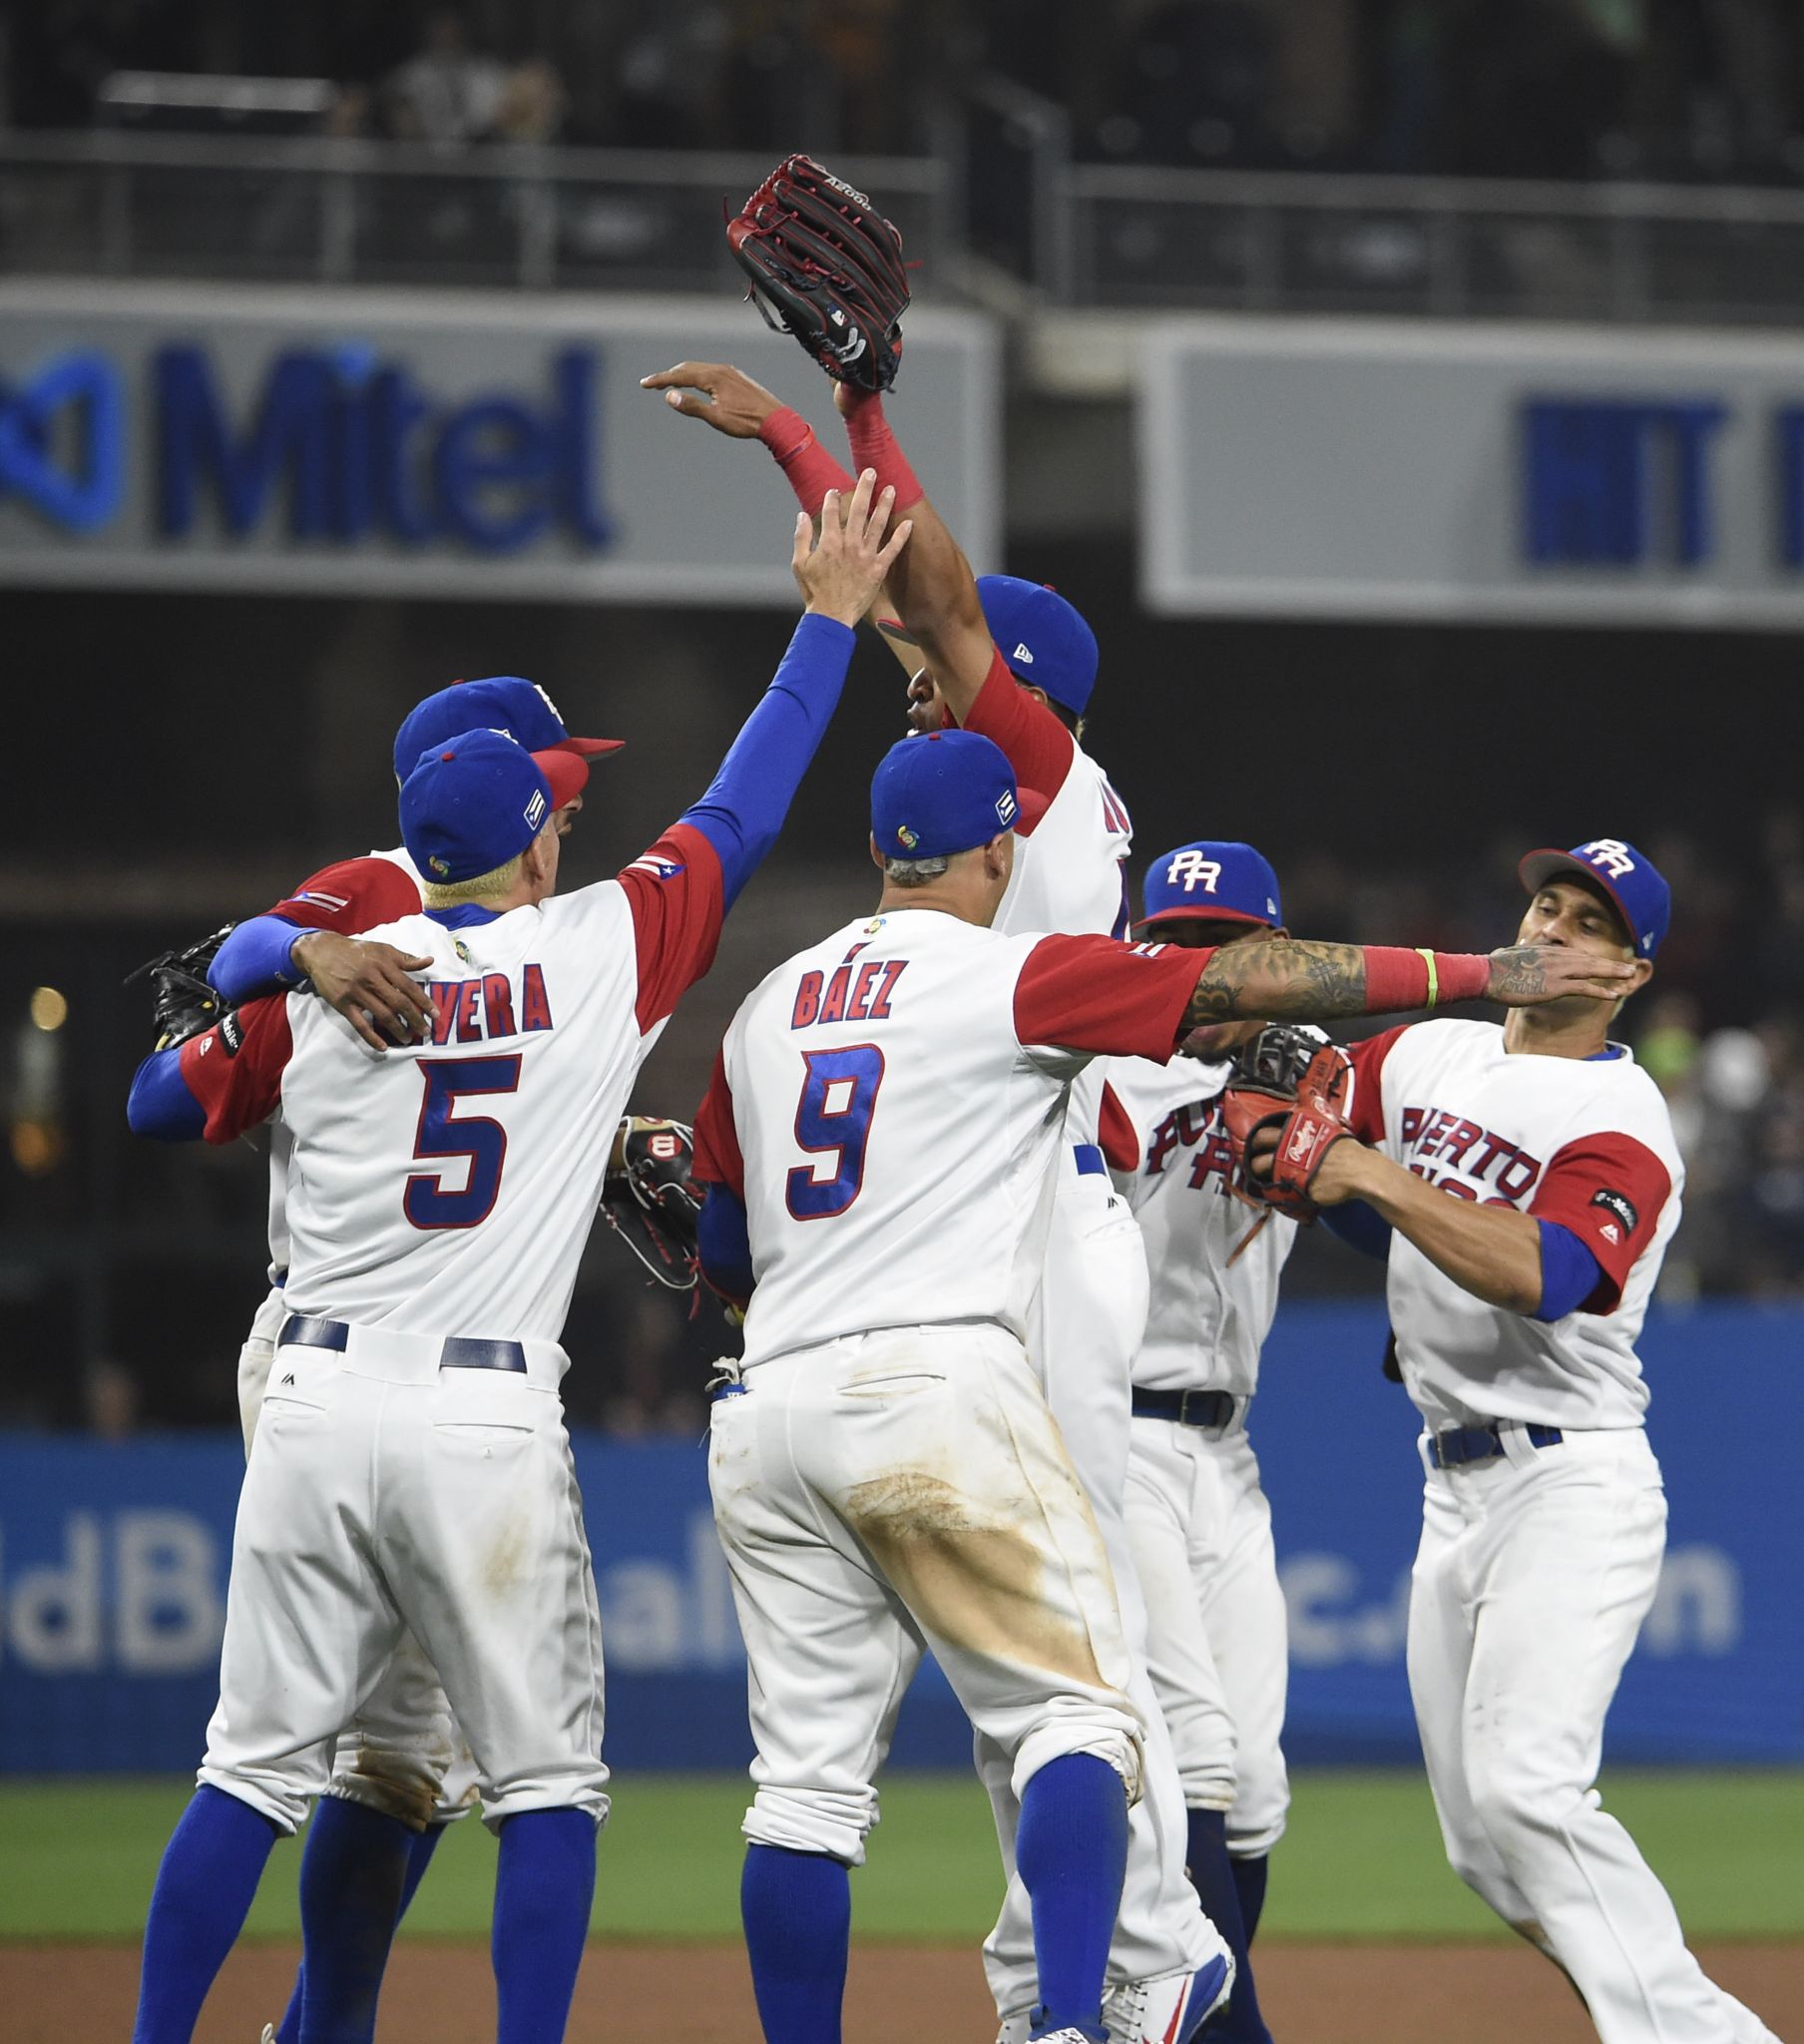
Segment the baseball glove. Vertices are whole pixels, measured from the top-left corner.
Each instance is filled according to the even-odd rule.
[[[611,1226],[658,1282],[674,1289],[693,1291],[700,1274],[696,1246],[700,1197],[692,1183],[693,1141],[690,1127],[672,1120],[630,1115],[623,1120],[603,1187],[600,1209]]]
[[[228,924],[181,951],[169,950],[146,962],[129,975],[123,984],[129,985],[148,976],[153,984],[155,1048],[160,1051],[201,1033],[220,1020],[226,1005],[206,977],[215,956],[234,925]]]
[[[1244,1200],[1309,1225],[1317,1212],[1307,1193],[1329,1147],[1352,1132],[1343,1112],[1352,1067],[1344,1051],[1310,1032],[1274,1024],[1242,1047],[1222,1102],[1222,1119],[1234,1157],[1233,1190]],[[1267,1179],[1253,1177],[1248,1149],[1255,1134],[1271,1127],[1279,1132]]]
[[[806,156],[794,154],[777,167],[726,226],[729,249],[750,279],[749,294],[771,329],[791,334],[830,376],[859,390],[878,393],[894,385],[901,348],[900,318],[911,302],[898,230],[872,208],[868,199]]]

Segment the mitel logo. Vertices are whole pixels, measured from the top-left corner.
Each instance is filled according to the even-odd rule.
[[[79,349],[53,357],[20,382],[0,381],[0,496],[16,497],[53,524],[71,532],[88,532],[106,525],[117,512],[123,492],[126,415],[124,387],[119,371],[104,355]]]
[[[569,346],[551,358],[546,387],[534,396],[499,390],[448,401],[420,385],[408,367],[360,344],[286,349],[275,357],[253,402],[233,421],[205,347],[187,342],[159,348],[152,363],[157,429],[156,517],[166,538],[193,536],[209,503],[229,536],[249,537],[267,522],[278,500],[284,500],[286,533],[295,540],[347,543],[374,536],[413,549],[449,540],[495,556],[520,552],[556,529],[590,550],[604,548],[612,538],[597,475],[599,364],[592,348]]]

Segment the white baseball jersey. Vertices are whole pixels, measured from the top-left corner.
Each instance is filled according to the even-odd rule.
[[[1150,1280],[1150,1301],[1145,1333],[1133,1371],[1135,1385],[1160,1389],[1210,1388],[1248,1398],[1256,1388],[1261,1348],[1275,1314],[1281,1272],[1295,1244],[1296,1223],[1274,1214],[1246,1243],[1260,1216],[1228,1191],[1233,1161],[1221,1120],[1221,1094],[1233,1070],[1231,1062],[1204,1063],[1180,1055],[1164,1063],[1120,1058],[1106,1064],[1102,1143],[1118,1188],[1127,1197],[1143,1234]]]
[[[296,1138],[288,1185],[288,1309],[403,1333],[557,1340],[598,1200],[612,1139],[637,1072],[680,994],[710,964],[723,910],[720,862],[701,832],[679,823],[614,880],[500,915],[475,907],[411,915],[367,933],[434,960],[427,978],[438,1021],[426,1043],[374,1052],[323,1002],[301,992],[257,1002],[182,1047],[183,1075],[207,1111],[207,1139],[226,1142],[279,1108]]]
[[[1364,1139],[1454,1197],[1515,1208],[1572,1230],[1594,1255],[1602,1275],[1596,1292],[1578,1310],[1550,1324],[1487,1304],[1447,1278],[1400,1234],[1392,1236],[1387,1294],[1400,1364],[1412,1397],[1431,1429],[1512,1420],[1576,1429],[1637,1426],[1648,1401],[1634,1345],[1667,1244],[1678,1223],[1684,1172],[1663,1098],[1623,1046],[1591,1061],[1505,1052],[1503,1028],[1488,1022],[1440,1018],[1395,1029],[1354,1046],[1353,1124]]]
[[[755,1288],[743,1334],[748,1367],[795,1348],[881,1327],[962,1320],[998,1322],[1021,1338],[1040,1274],[1071,1080],[1093,1056],[1111,1051],[1169,1052],[1207,952],[1116,944],[1106,937],[1008,935],[926,908],[887,912],[849,925],[777,967],[746,1000],[731,1024],[696,1123],[696,1177],[725,1186],[746,1205]]]
[[[1022,689],[999,650],[964,728],[990,738],[1003,751],[1016,775],[1021,804],[1013,871],[993,926],[1007,935],[1029,931],[1125,936],[1129,921],[1126,864],[1131,848],[1131,821],[1106,774],[1053,713]],[[1091,1070],[1075,1082],[1068,1122],[1072,1142],[1095,1142],[1101,1105],[1102,1074]]]
[[[298,931],[327,929],[352,937],[420,910],[423,899],[421,875],[403,846],[336,863],[315,873],[267,912],[295,925]],[[288,1266],[290,1249],[285,1213],[288,1169],[293,1141],[279,1113],[268,1122],[269,1174],[267,1234],[270,1254],[269,1277],[272,1284],[280,1283]]]

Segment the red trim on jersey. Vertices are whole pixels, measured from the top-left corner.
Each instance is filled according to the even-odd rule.
[[[691,1178],[698,1183],[722,1185],[744,1204],[744,1167],[733,1114],[731,1095],[724,1067],[723,1051],[716,1052],[707,1090],[694,1118]]]
[[[1614,1310],[1633,1264],[1649,1245],[1671,1188],[1668,1169],[1648,1147],[1622,1133],[1602,1133],[1579,1136],[1557,1152],[1544,1173],[1529,1211],[1538,1219],[1557,1223],[1575,1233],[1596,1259],[1604,1277],[1579,1309],[1604,1315]]]
[[[1030,694],[1011,671],[1000,649],[995,649],[989,670],[963,727],[989,738],[1006,754],[1023,799],[1023,813],[1016,826],[1018,835],[1027,836],[1065,783],[1077,757],[1076,741],[1052,711]],[[1032,788],[1041,801],[1030,823],[1025,796]]]
[[[837,489],[848,497],[856,485],[834,455],[819,443],[810,425],[791,407],[781,406],[764,420],[757,435],[786,476],[800,504],[811,517],[818,517],[828,490]]]
[[[1103,935],[1053,935],[1041,938],[1029,954],[1015,988],[1014,1015],[1017,1038],[1024,1045],[1048,1045],[1101,1054],[1137,1055],[1162,1063],[1170,1057],[1185,1023],[1188,1002],[1204,967],[1215,954],[1214,948],[1189,949],[1126,945]]]
[[[203,1033],[184,1042],[179,1053],[181,1074],[191,1093],[206,1112],[205,1141],[214,1144],[228,1143],[265,1120],[279,1104],[283,1071],[293,1052],[285,993],[254,1000]]]
[[[1357,1137],[1368,1144],[1377,1144],[1383,1140],[1384,1124],[1381,1073],[1390,1051],[1411,1025],[1405,1024],[1347,1046],[1352,1066],[1351,1099],[1347,1117]]]
[[[421,911],[422,897],[417,882],[400,864],[378,855],[367,855],[331,864],[308,877],[293,892],[267,912],[305,929],[328,929],[351,936]]]
[[[638,955],[639,993],[635,1016],[643,1034],[672,1014],[682,993],[710,969],[724,915],[723,879],[718,855],[705,835],[690,824],[676,823],[618,876],[627,893],[635,927]]]
[[[1109,1166],[1114,1170],[1126,1173],[1137,1172],[1140,1161],[1140,1148],[1138,1134],[1131,1119],[1112,1085],[1106,1083],[1102,1099],[1099,1128],[1099,1145]]]

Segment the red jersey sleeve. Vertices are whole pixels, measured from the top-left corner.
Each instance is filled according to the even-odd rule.
[[[1016,826],[1019,833],[1028,836],[1064,783],[1076,759],[1076,741],[1055,714],[1018,683],[999,648],[994,651],[991,667],[963,727],[991,739],[1006,756],[1015,774],[1022,800],[1022,814]],[[1040,798],[1030,805],[1025,795],[1030,789]]]
[[[228,1143],[263,1121],[279,1106],[282,1075],[293,1049],[285,994],[258,999],[226,1015],[211,1029],[182,1043],[179,1054],[183,1082],[206,1112],[205,1141],[214,1144]]]
[[[1557,1223],[1574,1233],[1593,1255],[1604,1276],[1580,1309],[1591,1313],[1613,1312],[1633,1264],[1651,1240],[1671,1187],[1668,1169],[1648,1147],[1621,1133],[1600,1133],[1578,1137],[1555,1154],[1542,1178],[1529,1210],[1537,1219]]]
[[[1384,1133],[1384,1121],[1381,1074],[1390,1051],[1409,1025],[1402,1025],[1347,1046],[1352,1068],[1351,1104],[1348,1118],[1355,1133],[1361,1141],[1371,1144],[1381,1143]]]
[[[327,866],[307,878],[293,892],[266,912],[306,929],[330,929],[344,935],[355,935],[419,911],[422,904],[420,888],[411,875],[392,859],[366,855]]]
[[[1106,1082],[1100,1111],[1099,1142],[1107,1164],[1115,1171],[1128,1174],[1137,1171],[1140,1161],[1140,1147],[1138,1134],[1131,1119],[1113,1086]]]
[[[733,1115],[732,1102],[722,1051],[716,1053],[708,1088],[693,1122],[694,1151],[691,1175],[697,1182],[722,1185],[743,1203],[744,1199],[744,1168]]]
[[[1137,1055],[1161,1063],[1170,1057],[1183,1030],[1190,996],[1214,949],[1123,944],[1109,937],[1054,935],[1042,938],[1029,954],[1015,988],[1014,1011],[1017,1039],[1022,1045],[1047,1045],[1096,1054]]]
[[[671,1015],[682,993],[710,969],[724,915],[724,884],[718,855],[704,834],[692,825],[678,822],[617,876],[627,893],[636,931],[639,987],[637,1022],[643,1034]]]

